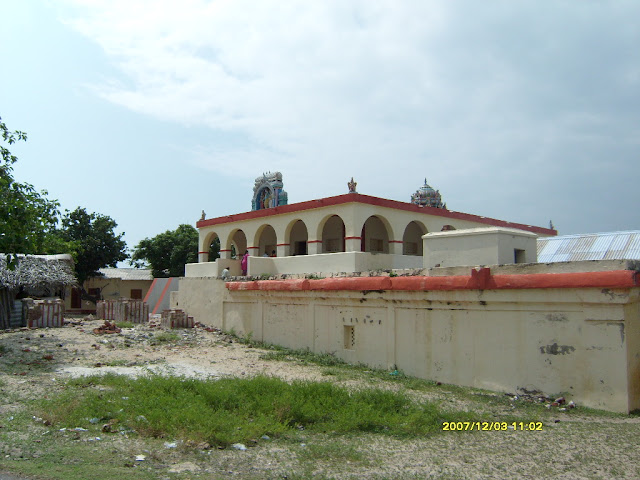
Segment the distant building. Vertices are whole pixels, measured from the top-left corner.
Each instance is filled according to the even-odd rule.
[[[87,279],[83,285],[86,293],[93,298],[100,300],[111,300],[121,298],[144,299],[153,281],[152,270],[131,268],[103,268],[98,271],[103,275]],[[83,299],[79,288],[72,288],[66,296],[65,310],[70,313],[95,313],[97,305],[88,299]]]
[[[64,297],[65,289],[77,283],[73,270],[73,261],[71,255],[66,254],[58,255],[12,255],[14,264],[11,268],[7,263],[7,254],[0,254],[0,328],[18,327],[23,326],[23,311],[21,299],[26,297],[47,298]]]

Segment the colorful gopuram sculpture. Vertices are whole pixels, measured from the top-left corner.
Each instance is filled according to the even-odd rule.
[[[439,191],[432,188],[427,182],[425,177],[424,185],[413,194],[411,196],[411,203],[418,205],[438,208],[447,209],[446,203],[442,203],[441,195]]]
[[[257,178],[256,178],[253,191],[252,210],[258,210],[266,208],[270,208],[288,204],[288,195],[283,189],[282,175],[279,171],[274,173],[268,172]]]

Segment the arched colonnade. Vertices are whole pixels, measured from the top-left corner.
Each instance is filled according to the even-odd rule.
[[[209,258],[209,247],[216,238],[220,241],[220,258],[229,259],[248,251],[251,256],[275,256],[279,257],[344,252],[364,252],[422,256],[422,235],[429,233],[424,223],[418,220],[391,219],[379,214],[374,214],[357,218],[350,218],[346,215],[328,213],[319,219],[296,216],[284,221],[277,217],[266,217],[246,222],[223,223],[200,229],[199,262],[214,260]]]

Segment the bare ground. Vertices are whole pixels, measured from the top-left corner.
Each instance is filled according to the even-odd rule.
[[[102,438],[95,443],[97,452],[107,449],[127,463],[144,451],[145,461],[134,465],[128,478],[355,478],[499,478],[560,478],[585,479],[640,478],[640,417],[588,411],[579,407],[567,412],[520,404],[521,400],[496,404],[473,400],[475,394],[483,399],[492,394],[445,386],[410,392],[419,400],[435,400],[450,408],[470,409],[481,413],[489,421],[508,410],[526,423],[534,417],[544,422],[543,431],[445,432],[410,441],[375,435],[334,436],[300,433],[292,440],[265,440],[245,450],[199,449],[195,446],[175,446],[133,438]],[[140,325],[116,334],[97,335],[93,332],[103,321],[77,321],[57,329],[22,330],[0,333],[0,429],[24,408],[24,400],[46,396],[61,389],[65,379],[71,376],[111,371],[137,376],[147,370],[204,378],[236,377],[260,374],[276,376],[287,380],[300,379],[338,382],[349,388],[361,385],[389,388],[404,388],[379,376],[337,374],[326,367],[291,361],[275,361],[262,358],[267,350],[241,343],[221,332],[200,328],[172,331],[180,337],[169,341],[160,328]],[[36,456],[39,452],[24,447],[24,439],[0,441],[0,471],[29,472],[21,467],[30,455]],[[49,472],[36,478],[65,478],[64,473]],[[70,441],[65,435],[59,434],[61,445]]]

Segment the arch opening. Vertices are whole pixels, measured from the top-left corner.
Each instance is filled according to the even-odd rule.
[[[389,253],[389,234],[387,228],[384,223],[379,217],[374,215],[369,217],[365,222],[362,228],[361,235],[361,251],[375,253]]]
[[[292,226],[289,235],[289,248],[288,255],[292,255],[296,256],[301,255],[307,255],[307,251],[308,233],[306,225],[302,220],[297,220]]]
[[[422,235],[427,234],[427,229],[422,225],[415,221],[411,221],[406,227],[403,236],[403,248],[402,255],[423,256],[423,248]]]
[[[247,249],[247,241],[245,233],[240,229],[236,229],[238,230],[233,231],[229,238],[227,242],[226,249],[230,251],[231,258],[240,258],[244,253]]]
[[[277,247],[277,238],[275,230],[272,226],[267,224],[262,227],[258,230],[257,237],[255,243],[258,247],[257,255],[266,257],[271,256],[275,256]]]
[[[329,217],[323,226],[322,233],[322,253],[326,253],[345,252],[345,224],[341,217],[337,215]]]

